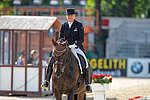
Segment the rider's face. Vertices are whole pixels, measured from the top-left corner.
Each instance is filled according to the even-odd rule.
[[[68,14],[70,15],[66,15],[67,21],[69,22],[73,22],[75,18],[75,14]]]

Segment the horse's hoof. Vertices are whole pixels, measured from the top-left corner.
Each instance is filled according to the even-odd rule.
[[[54,96],[54,93],[50,93],[50,96]]]

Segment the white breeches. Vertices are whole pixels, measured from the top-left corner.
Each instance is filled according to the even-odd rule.
[[[81,49],[79,48],[71,48],[72,53],[74,54],[78,61],[81,72],[82,75],[83,72],[80,60],[77,54],[77,53],[81,55],[82,55],[85,60],[86,64],[86,68],[90,67],[88,66],[88,62],[85,55]]]

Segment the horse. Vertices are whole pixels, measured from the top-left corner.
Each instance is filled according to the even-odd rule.
[[[67,46],[68,44],[68,42],[66,41],[61,42],[59,41],[52,40],[53,46],[54,44],[54,49],[53,53],[55,61],[53,70],[52,75],[52,84],[54,92],[56,99],[57,100],[62,100],[62,94],[66,94],[68,98],[67,100],[86,100],[86,87],[85,82],[82,75],[80,75],[80,71],[78,66],[78,62],[76,58],[71,51],[71,49]]]

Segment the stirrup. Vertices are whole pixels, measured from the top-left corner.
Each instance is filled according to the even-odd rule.
[[[49,81],[46,81],[46,80],[41,84],[41,88],[48,90],[49,89]],[[48,86],[46,86],[47,84]]]
[[[89,93],[93,92],[92,91],[91,86],[87,85],[86,87],[86,91]]]

